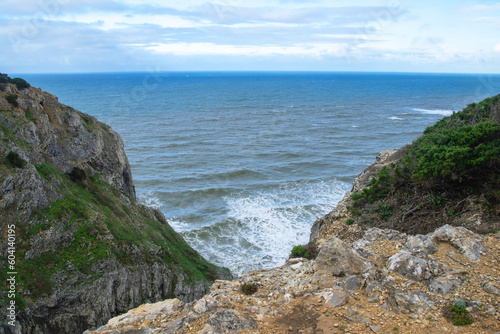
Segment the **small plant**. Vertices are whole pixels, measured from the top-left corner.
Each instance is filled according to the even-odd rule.
[[[31,111],[32,110],[26,109],[25,112],[25,116],[29,121],[33,121],[34,120],[33,115]]]
[[[459,299],[455,301],[450,310],[452,315],[452,323],[456,326],[461,326],[468,325],[474,323],[473,319],[469,314],[466,308],[465,302],[464,301]]]
[[[19,105],[19,104],[17,100],[18,96],[15,94],[10,94],[6,96],[5,97],[5,98],[9,104],[10,104],[14,107],[18,107]]]
[[[27,162],[23,159],[21,158],[17,152],[10,151],[7,155],[6,157],[6,161],[11,165],[14,167],[19,168],[24,168]]]
[[[243,284],[240,289],[243,294],[247,295],[251,295],[255,293],[258,289],[256,285],[249,283],[245,284]]]
[[[399,328],[397,327],[393,327],[393,331],[395,332],[399,332]]]
[[[305,250],[303,246],[299,245],[300,246],[294,246],[291,253],[292,257],[301,257],[306,258],[306,259],[310,257],[310,254]]]
[[[346,224],[349,225],[355,224],[353,223],[355,222],[354,219],[350,218],[346,220]]]

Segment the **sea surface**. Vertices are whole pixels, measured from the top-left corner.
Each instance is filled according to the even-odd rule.
[[[140,202],[160,209],[174,228],[183,235],[187,242],[210,261],[230,268],[235,274],[250,270],[283,265],[293,246],[308,243],[310,230],[315,219],[333,210],[336,204],[350,188],[355,177],[373,162],[378,152],[385,149],[395,149],[414,141],[425,128],[443,117],[490,96],[500,93],[500,76],[433,74],[266,72],[151,72],[140,73],[56,74],[19,75],[34,85],[57,96],[61,102],[96,117],[116,130],[124,140]]]

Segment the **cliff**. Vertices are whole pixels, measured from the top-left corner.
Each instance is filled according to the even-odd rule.
[[[90,116],[58,102],[57,97],[33,87],[21,79],[12,79],[0,74],[0,227],[1,231],[0,256],[2,270],[0,275],[2,315],[15,314],[17,322],[15,327],[9,325],[10,318],[3,318],[0,333],[44,333],[80,333],[87,329],[101,325],[111,318],[145,302],[154,302],[168,298],[178,298],[186,303],[202,297],[216,278],[231,278],[229,271],[210,264],[188,245],[168,224],[161,212],[138,204],[130,168],[120,136],[109,127]],[[11,303],[15,304],[15,312],[6,312]]]
[[[233,281],[217,281],[212,285],[211,292],[196,302],[186,303],[176,299],[141,306],[109,321],[107,325],[85,334],[103,333],[320,333],[500,333],[500,270],[499,195],[500,127],[499,95],[466,108],[425,131],[424,135],[412,144],[399,150],[381,152],[376,161],[357,177],[352,188],[334,210],[314,223],[309,244],[292,249],[293,256],[281,267],[245,273]]]

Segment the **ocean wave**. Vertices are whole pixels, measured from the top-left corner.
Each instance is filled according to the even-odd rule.
[[[151,192],[147,192],[145,193],[141,193],[137,194],[137,198],[139,203],[153,208],[155,209],[159,209],[162,205],[161,200],[157,197]]]
[[[203,253],[212,261],[227,266],[235,273],[261,268],[267,268],[283,264],[293,246],[308,242],[311,225],[317,217],[327,213],[332,210],[348,189],[347,184],[338,180],[326,181],[303,181],[288,182],[270,187],[265,190],[252,193],[242,192],[229,195],[224,198],[227,205],[227,211],[226,218],[211,225],[181,233],[195,249],[203,249]]]
[[[426,114],[439,115],[448,116],[452,115],[454,111],[453,110],[439,109],[429,109],[413,108],[412,110]]]

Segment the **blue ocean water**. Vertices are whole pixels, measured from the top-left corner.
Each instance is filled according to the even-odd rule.
[[[140,73],[63,74],[20,75],[33,85],[58,96],[61,102],[94,116],[115,129],[123,138],[131,166],[139,201],[162,210],[171,224],[195,249],[212,262],[229,267],[235,273],[283,264],[294,245],[306,243],[314,220],[332,210],[351,185],[354,178],[373,161],[380,150],[402,147],[417,138],[425,128],[444,116],[500,92],[500,76],[472,75],[360,73],[180,72],[146,72]]]

